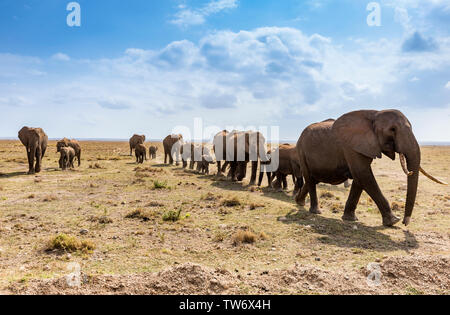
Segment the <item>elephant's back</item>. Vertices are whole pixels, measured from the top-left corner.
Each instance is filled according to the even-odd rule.
[[[320,182],[326,182],[340,180],[347,169],[343,152],[339,146],[332,131],[334,120],[329,120],[320,123],[314,124],[305,129],[300,138],[297,148],[299,154],[302,162],[302,167],[305,166],[313,177]],[[335,170],[342,170],[342,174],[338,171]]]

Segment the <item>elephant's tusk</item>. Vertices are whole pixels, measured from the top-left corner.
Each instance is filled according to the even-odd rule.
[[[444,185],[448,185],[448,183],[441,181],[435,178],[429,174],[421,167],[420,168],[420,172],[428,178],[433,181],[439,184]]]
[[[412,171],[408,171],[406,164],[405,157],[403,154],[400,154],[400,160],[402,168],[404,172],[407,176],[411,176],[415,173]]]

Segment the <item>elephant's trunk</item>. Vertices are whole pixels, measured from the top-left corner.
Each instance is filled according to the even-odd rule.
[[[407,226],[410,222],[416,199],[418,184],[420,164],[421,162],[421,155],[420,148],[415,138],[413,137],[411,149],[404,153],[406,159],[407,167],[407,171],[409,172],[407,188],[407,192],[404,217],[403,224]],[[400,159],[403,159],[402,155]]]

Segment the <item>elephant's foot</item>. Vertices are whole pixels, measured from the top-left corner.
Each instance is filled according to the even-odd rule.
[[[302,207],[306,205],[306,203],[305,199],[300,199],[299,194],[297,194],[295,198],[296,203],[300,206],[302,206]]]
[[[354,213],[350,214],[347,214],[345,212],[342,218],[343,221],[354,222],[358,221],[358,219]]]
[[[35,173],[35,171],[34,170],[30,170],[30,172],[29,170],[27,174],[30,175],[34,175]]]
[[[391,213],[383,217],[383,225],[387,227],[391,227],[398,223],[400,220],[401,219],[397,217],[393,214]]]
[[[250,181],[249,185],[252,186],[254,186],[256,184],[256,180],[252,180],[254,181]]]
[[[309,211],[311,214],[317,214],[317,215],[322,213],[318,207],[311,207]]]

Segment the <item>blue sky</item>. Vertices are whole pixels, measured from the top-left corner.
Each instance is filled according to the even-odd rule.
[[[77,1],[81,7],[81,27],[69,27],[66,23],[68,0],[1,0],[0,8],[0,137],[14,137],[23,125],[43,127],[52,139],[65,136],[81,138],[126,138],[136,132],[147,134],[151,138],[163,138],[176,126],[193,127],[194,118],[200,117],[206,125],[214,125],[222,129],[227,127],[280,126],[281,139],[295,140],[308,124],[332,117],[336,118],[348,111],[365,108],[374,109],[399,108],[409,117],[420,141],[450,141],[450,0],[378,0],[381,8],[381,27],[369,27],[366,21],[368,0],[286,0],[280,1],[258,0],[141,0]]]

